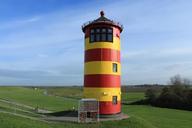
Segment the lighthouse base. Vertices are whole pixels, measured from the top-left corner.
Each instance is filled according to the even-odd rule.
[[[99,114],[99,117],[102,118],[113,118],[121,116],[121,114],[124,114],[120,112],[119,113],[111,114]]]
[[[78,111],[59,111],[61,112],[50,113],[46,115],[44,115],[46,116],[42,119],[48,121],[65,122],[78,122]],[[130,117],[126,114],[122,113],[117,113],[119,114],[107,115],[99,115],[99,121],[101,122],[106,121],[121,120],[129,118]],[[88,117],[86,122],[80,122],[83,123],[88,123],[93,122],[90,120],[92,119]]]

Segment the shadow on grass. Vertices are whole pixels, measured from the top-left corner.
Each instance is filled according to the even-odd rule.
[[[49,113],[44,114],[44,115],[49,116],[64,117],[77,117],[78,116],[78,112],[74,110],[69,110],[65,111],[61,111],[57,112]]]

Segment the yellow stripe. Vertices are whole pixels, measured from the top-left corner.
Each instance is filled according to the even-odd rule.
[[[121,101],[121,89],[119,88],[89,88],[85,87],[84,89],[83,96],[85,98],[94,98],[98,100],[99,101],[112,101],[113,96],[117,96],[117,100],[120,101]]]
[[[89,37],[85,39],[85,50],[99,48],[110,48],[111,49],[120,50],[120,39],[117,37],[113,37],[113,42],[95,42],[89,43]]]
[[[120,75],[121,73],[121,67],[120,63],[111,61],[95,61],[91,62],[87,62],[85,63],[84,74],[107,74]],[[117,71],[118,72],[113,72],[113,63],[116,63],[118,68]]]

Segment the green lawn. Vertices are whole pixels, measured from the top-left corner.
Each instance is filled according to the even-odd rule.
[[[139,100],[144,98],[144,92],[130,92],[126,93],[122,93],[122,101],[127,102],[131,102]]]
[[[154,128],[154,127],[144,121],[134,117],[132,117],[128,119],[120,121],[111,121],[99,123],[82,124],[74,123],[47,123],[39,121],[35,121],[19,117],[10,115],[8,114],[1,114],[0,112],[0,123],[2,127],[3,128],[30,128],[28,127],[37,128],[118,128],[116,127],[124,128],[128,128],[126,127],[133,128]]]
[[[192,121],[191,123],[192,117],[192,112],[176,110],[159,108],[152,107],[148,106],[143,106],[129,105],[127,106],[123,106],[123,110],[124,112],[129,114],[130,118],[125,120],[119,121],[113,121],[105,122],[97,124],[87,124],[67,123],[46,123],[38,121],[33,121],[31,120],[18,117],[9,115],[10,114],[0,114],[0,122],[1,126],[8,128],[21,128],[19,127],[26,128],[30,127],[37,128],[82,128],[80,127],[89,128],[114,128],[118,127],[123,128],[170,128],[190,128],[192,125]]]
[[[154,107],[141,105],[129,105],[127,106],[123,106],[123,109],[125,113],[127,113],[131,116],[136,117],[147,122],[151,124],[157,128],[191,128],[192,126],[192,113],[191,111],[177,110],[173,109],[161,108]]]
[[[170,109],[153,107],[149,106],[139,105],[122,105],[122,111],[130,116],[128,119],[119,121],[111,121],[94,124],[85,124],[69,123],[63,122],[65,123],[47,123],[40,121],[36,121],[8,114],[0,113],[0,128],[27,128],[31,127],[36,128],[118,128],[174,128],[192,128],[192,112],[188,111]],[[0,98],[6,99],[33,106],[38,106],[46,109],[53,110],[63,110],[70,109],[73,105],[77,105],[77,100],[72,99],[72,100],[59,97],[44,95],[44,89],[35,90],[31,88],[15,87],[0,87]],[[140,99],[144,98],[144,93],[131,92],[126,94],[124,93],[122,94],[122,98],[127,101],[131,102]],[[7,105],[0,104],[0,110]],[[74,89],[76,93],[80,94],[80,92]],[[70,93],[64,95],[67,96],[72,94]],[[53,92],[57,92],[56,88]],[[60,90],[59,93],[63,93]],[[68,88],[68,93],[70,90]],[[73,95],[77,96],[74,93]]]
[[[15,87],[0,87],[0,98],[17,102],[21,103],[35,107],[37,107],[55,111],[62,110],[72,109],[73,107],[73,106],[77,108],[77,104],[76,100],[64,99],[66,98],[52,96],[46,95],[44,95],[44,91],[43,89],[39,89],[35,90],[31,88]]]
[[[80,87],[54,87],[52,88],[46,88],[46,89],[48,93],[49,94],[57,96],[66,97],[76,99],[81,99],[82,95],[82,93],[83,89]]]
[[[82,95],[83,95],[82,92],[83,91],[81,87],[58,87],[56,88],[48,88],[46,89],[49,94],[57,96],[67,97],[77,99],[81,99]],[[138,92],[132,92],[124,93],[123,91],[122,96],[122,100],[125,101],[129,102],[136,101],[136,100],[144,98],[144,92],[140,92],[142,91]]]

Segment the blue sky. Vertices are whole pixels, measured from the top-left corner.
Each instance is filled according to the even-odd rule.
[[[104,10],[107,17],[114,20],[119,21],[124,25],[124,29],[121,35],[122,61],[122,84],[139,84],[152,83],[166,84],[171,76],[178,74],[191,80],[192,74],[192,1],[188,0],[118,0],[107,0],[103,1],[95,0],[46,0],[1,0],[0,3],[0,85],[82,85],[83,81],[83,72],[84,36],[81,30],[81,25],[90,20],[98,18],[100,10]]]

